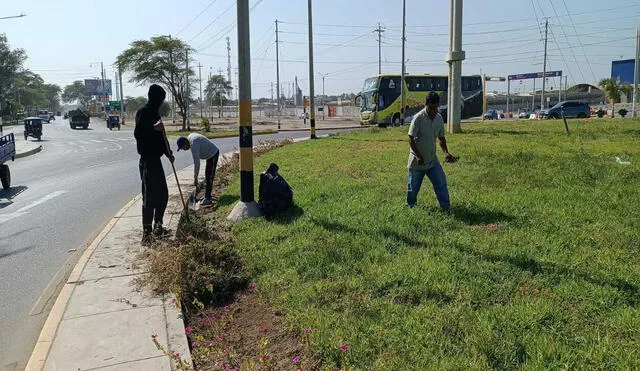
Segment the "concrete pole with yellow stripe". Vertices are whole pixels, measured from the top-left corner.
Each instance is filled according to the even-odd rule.
[[[240,200],[227,218],[236,222],[248,217],[257,217],[262,216],[261,210],[254,199],[253,158],[252,129],[251,71],[250,64],[250,29],[248,0],[237,0],[238,58],[239,80],[239,133],[240,155]]]
[[[314,84],[313,43],[313,37],[312,14],[312,0],[308,0],[308,12],[309,46],[309,75],[310,93],[309,97],[310,101],[310,135],[311,139],[316,139],[315,114],[315,107]]]

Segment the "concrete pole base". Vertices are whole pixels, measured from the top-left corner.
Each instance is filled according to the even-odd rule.
[[[247,203],[240,201],[235,206],[227,218],[227,220],[234,222],[239,222],[246,218],[255,217],[262,217],[263,215],[261,209],[255,201],[253,202]]]

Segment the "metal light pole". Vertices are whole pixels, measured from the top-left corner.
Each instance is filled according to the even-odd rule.
[[[121,105],[120,114],[120,121],[122,125],[125,125],[125,117],[124,112],[125,108],[124,103],[123,86],[122,77],[122,70],[119,70],[118,76],[119,74],[120,90],[120,101]]]
[[[315,116],[315,108],[314,85],[314,76],[313,53],[313,37],[312,14],[312,0],[308,0],[308,19],[309,53],[309,61],[310,97],[309,95],[310,103],[310,135],[311,139],[316,139]]]
[[[402,19],[402,52],[401,75],[401,81],[400,85],[401,91],[401,100],[400,121],[400,125],[404,124],[405,110],[406,105],[405,86],[405,70],[406,72],[405,63],[405,53],[406,31],[406,0],[403,0]]]
[[[545,23],[545,29],[544,50],[543,72],[542,81],[541,104],[541,109],[545,108],[544,102],[544,98],[546,82],[546,72],[547,52],[548,30],[548,18]]]
[[[640,26],[637,31],[636,54],[635,60],[634,81],[633,96],[632,113],[632,117],[638,117],[638,114],[636,113],[637,103],[639,96],[638,91],[638,87],[640,71]]]
[[[449,73],[448,96],[447,104],[448,108],[447,116],[448,128],[448,133],[456,133],[461,132],[460,119],[461,121],[461,106],[462,100],[461,85],[462,62],[465,58],[465,53],[462,49],[462,28],[463,0],[450,0],[450,16],[449,39],[450,42],[449,51],[446,57],[446,61],[449,65]]]
[[[276,37],[276,65],[277,79],[276,83],[277,105],[277,116],[278,130],[282,129],[281,128],[281,112],[280,89],[280,84],[279,61],[279,37],[278,24],[278,20],[275,21]]]
[[[239,122],[240,167],[240,199],[227,219],[237,222],[248,217],[257,217],[262,215],[260,208],[254,200],[253,161],[252,126],[251,69],[249,7],[248,0],[237,0],[238,65],[239,71],[239,105],[240,109]]]
[[[325,120],[325,111],[324,107],[325,103],[325,78],[328,74],[329,73],[324,73],[326,74],[319,73],[322,77],[322,99],[321,103],[323,111],[322,120]]]

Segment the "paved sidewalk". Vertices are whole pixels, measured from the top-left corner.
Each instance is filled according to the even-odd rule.
[[[25,141],[15,135],[16,158],[20,158],[32,155],[41,151],[43,146],[38,142],[29,140]]]
[[[178,352],[185,361],[191,363],[190,355],[181,314],[169,296],[158,297],[148,292],[137,292],[133,281],[144,273],[144,262],[139,256],[144,249],[140,244],[141,232],[141,197],[137,196],[117,213],[83,254],[61,291],[46,321],[26,370],[85,370],[89,369],[112,370],[171,370],[175,368],[168,357],[156,348],[150,336],[157,335],[157,341],[170,351]],[[175,232],[183,208],[173,174],[167,174],[170,198],[165,217],[165,226]],[[192,189],[193,165],[177,173],[185,198]]]

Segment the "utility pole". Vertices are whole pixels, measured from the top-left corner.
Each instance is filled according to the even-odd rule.
[[[249,12],[249,0],[237,0],[238,59],[239,75],[239,92],[240,106],[239,129],[240,161],[240,201],[233,209],[228,219],[236,222],[248,217],[257,217],[262,215],[261,210],[254,200],[253,157],[252,124],[251,75],[250,33]]]
[[[210,120],[213,121],[213,107],[212,109],[213,103],[213,95],[210,100],[208,102],[209,110],[208,108]],[[211,81],[212,75],[212,68],[214,67],[210,67],[209,78],[210,79],[207,81]]]
[[[189,75],[189,57],[188,48],[186,51],[186,92],[185,107],[186,115],[187,131],[190,131],[190,111],[189,113],[190,105],[190,96]]]
[[[544,50],[543,72],[542,81],[541,104],[541,109],[545,109],[544,100],[545,91],[546,79],[546,70],[547,52],[548,30],[548,18],[545,22],[545,29]]]
[[[277,97],[277,114],[278,130],[282,129],[281,128],[281,113],[280,92],[280,88],[279,65],[279,37],[278,24],[278,20],[275,21],[276,33],[276,65],[277,79],[276,83]]]
[[[104,103],[106,103],[106,96],[107,96],[105,88],[105,72],[103,64],[103,62],[101,62],[101,80],[102,94],[105,94],[101,97]]]
[[[632,113],[632,117],[639,117],[636,111],[637,107],[638,97],[639,99],[638,85],[640,77],[639,78],[640,72],[640,26],[637,31],[636,54],[635,60],[634,81],[633,94]]]
[[[233,99],[233,87],[231,75],[231,56],[230,51],[231,53],[230,41],[229,37],[226,38],[227,44],[228,61],[227,70],[227,76],[230,87],[231,85],[230,99]]]
[[[378,63],[378,73],[381,74],[381,34],[386,31],[381,26],[379,21],[378,24],[378,28],[373,31],[378,33],[378,50],[379,54]]]
[[[120,114],[120,121],[122,125],[125,125],[125,119],[124,112],[125,108],[124,101],[123,89],[122,74],[122,70],[119,70],[118,77],[119,75],[120,89],[120,101],[121,105]]]
[[[406,102],[405,89],[405,56],[406,26],[406,0],[403,0],[402,17],[402,48],[401,79],[400,85],[401,93],[401,98],[400,121],[401,126],[404,122]]]
[[[532,104],[532,109],[531,107],[532,114],[534,110],[535,112],[535,99],[536,95],[535,84],[536,79],[534,77],[533,82],[533,89]]]
[[[447,118],[448,124],[448,133],[454,133],[461,132],[461,125],[460,127],[462,99],[461,86],[462,62],[465,58],[465,53],[462,49],[462,27],[463,5],[463,0],[450,0],[450,20],[449,35],[450,45],[446,60],[449,65],[448,104]]]
[[[309,71],[310,97],[309,95],[310,103],[310,135],[311,139],[316,139],[315,116],[315,108],[314,85],[314,74],[313,51],[313,35],[312,12],[312,0],[308,0],[308,19],[309,53]]]
[[[200,98],[200,114],[201,120],[203,117],[203,107],[202,88],[202,81],[201,72],[202,66],[200,62],[199,62],[198,66],[199,72],[199,80]]]
[[[486,83],[487,79],[486,74],[483,74],[482,77],[482,83],[483,97],[482,116],[482,121],[485,121],[484,114],[487,110],[487,103],[488,103],[486,86],[488,85]]]

